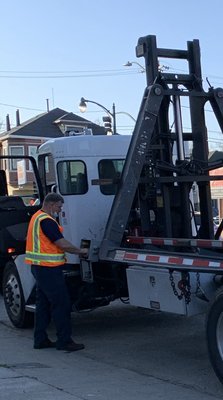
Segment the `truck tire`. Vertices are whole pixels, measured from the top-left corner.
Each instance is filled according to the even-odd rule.
[[[18,328],[23,328],[32,327],[34,322],[34,314],[26,311],[25,308],[25,302],[22,288],[18,272],[16,267],[13,261],[9,261],[6,265],[4,270],[3,281],[3,296],[6,309],[9,318],[13,325]]]
[[[207,315],[206,326],[206,332],[208,351],[211,364],[219,380],[223,385],[223,287],[222,287],[216,291],[215,297],[211,304]]]

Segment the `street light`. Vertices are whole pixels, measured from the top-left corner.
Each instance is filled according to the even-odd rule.
[[[120,112],[116,112],[116,114],[124,114],[128,116],[135,122],[136,122],[136,120],[132,115],[128,113],[123,111],[118,111]]]
[[[144,68],[141,64],[137,63],[139,62],[131,61],[132,62],[128,61],[124,64],[123,65],[123,66],[130,67],[134,64],[138,65],[141,69],[141,71],[139,72],[144,73],[146,71],[145,66]]]
[[[82,97],[79,105],[79,109],[81,112],[85,112],[87,108],[87,104],[85,103],[92,103],[97,105],[103,109],[108,115],[112,117],[113,121],[113,134],[116,134],[116,114],[115,105],[113,102],[112,111],[112,112],[110,111],[105,107],[99,103],[91,100],[86,99]]]
[[[146,72],[145,66],[144,68],[141,64],[137,63],[139,62],[130,61],[132,62],[128,61],[127,63],[123,64],[123,66],[130,67],[134,64],[138,65],[141,69],[140,73],[141,72],[142,73]],[[162,65],[158,64],[158,70],[161,72],[165,70],[169,70],[170,67],[166,65]]]

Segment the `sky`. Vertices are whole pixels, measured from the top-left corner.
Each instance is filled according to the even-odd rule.
[[[209,3],[202,0],[189,0],[185,1],[115,0],[111,1],[95,0],[78,1],[74,0],[39,0],[35,2],[28,0],[10,0],[1,3],[0,44],[0,118],[1,130],[5,130],[5,117],[9,114],[12,128],[15,124],[16,109],[20,109],[20,118],[22,122],[47,110],[47,98],[51,109],[57,107],[82,116],[94,122],[102,124],[103,110],[99,107],[89,103],[85,114],[80,114],[78,106],[81,97],[100,103],[111,111],[114,102],[117,115],[117,131],[122,134],[132,133],[134,122],[127,114],[136,119],[146,84],[146,77],[141,68],[134,64],[130,67],[122,66],[128,61],[137,62],[144,66],[144,58],[136,58],[135,48],[140,37],[155,34],[158,47],[177,49],[187,49],[187,41],[199,39],[201,50],[201,57],[204,85],[206,76],[214,87],[223,87],[223,59],[222,26],[223,0],[213,0]],[[210,141],[220,145],[221,137],[220,130],[210,110],[208,123]],[[160,60],[171,72],[178,67],[174,60]]]

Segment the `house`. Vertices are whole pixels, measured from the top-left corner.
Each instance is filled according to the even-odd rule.
[[[212,197],[214,200],[214,205],[215,207],[218,211],[219,218],[222,219],[223,217],[223,180],[216,180],[210,182],[211,191]],[[211,151],[209,155],[209,163],[218,163],[222,165],[223,161],[223,152],[221,151]],[[221,166],[217,169],[212,170],[208,173],[211,175],[223,176],[223,167]]]
[[[106,135],[106,129],[79,116],[59,108],[55,108],[50,111],[40,114],[20,124],[19,111],[16,112],[16,126],[11,129],[10,125],[9,116],[6,117],[6,124],[7,130],[0,134],[0,155],[5,156],[33,156],[35,159],[38,146],[49,139],[66,136],[70,134],[77,134],[87,129],[94,135]],[[7,179],[9,183],[9,195],[14,195],[29,196],[33,191],[33,187],[35,184],[33,181],[33,175],[31,163],[27,160],[23,169],[21,169],[22,165],[16,160],[9,160],[1,160],[1,169],[5,170]],[[22,179],[18,179],[18,174],[23,174]]]

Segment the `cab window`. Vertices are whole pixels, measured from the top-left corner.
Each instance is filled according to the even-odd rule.
[[[38,165],[41,181],[43,182],[44,190],[45,195],[50,192],[54,191],[56,186],[56,179],[54,161],[52,154],[43,154],[45,155],[40,155],[38,159]]]
[[[79,160],[65,161],[57,163],[58,180],[60,193],[63,195],[80,195],[85,194],[88,190],[86,166],[84,162]]]
[[[100,185],[100,191],[105,195],[112,195],[116,194],[118,188],[118,184],[117,180],[120,178],[122,171],[124,163],[124,160],[120,159],[121,160],[113,159],[103,159],[102,161],[101,159],[98,165],[99,179],[108,180],[113,180],[113,182],[112,183],[108,183],[104,182]]]

